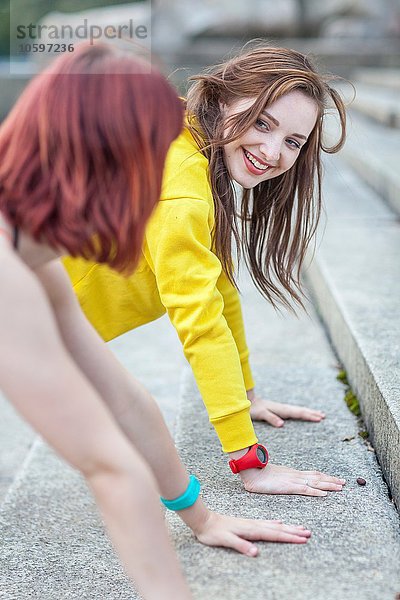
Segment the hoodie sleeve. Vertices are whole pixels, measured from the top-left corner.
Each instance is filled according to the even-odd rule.
[[[239,294],[236,288],[232,284],[223,270],[217,282],[217,287],[223,298],[224,305],[223,314],[235,340],[236,345],[239,355],[244,382],[246,390],[251,390],[255,386],[249,361],[249,352],[246,341],[243,318]]]
[[[208,412],[210,421],[215,428],[225,452],[234,451],[254,444],[257,440],[249,412],[250,403],[247,399],[241,361],[235,340],[224,313],[224,299],[217,285],[222,269],[220,261],[211,250],[210,215],[210,205],[206,201],[190,198],[177,198],[161,201],[147,227],[144,248],[146,258],[156,277],[159,294],[183,346],[184,354],[191,366],[200,392]],[[244,362],[246,353],[242,344]]]

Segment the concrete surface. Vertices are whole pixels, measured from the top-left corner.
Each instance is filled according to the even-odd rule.
[[[400,508],[400,315],[399,307],[400,283],[400,228],[398,220],[370,190],[366,197],[356,177],[338,161],[334,161],[328,174],[327,197],[328,226],[312,267],[306,273],[320,312],[336,350],[347,372],[349,381],[359,398],[364,419],[395,501]]]
[[[306,469],[316,469],[347,478],[347,484],[342,493],[332,493],[322,499],[291,496],[263,496],[244,492],[238,479],[230,473],[213,429],[208,422],[191,373],[187,373],[177,425],[176,441],[183,460],[203,482],[203,497],[210,506],[222,512],[248,517],[283,519],[287,522],[307,525],[314,535],[305,547],[274,544],[260,544],[260,555],[257,559],[244,558],[231,551],[203,547],[197,543],[174,514],[168,516],[174,540],[196,599],[243,600],[250,597],[256,600],[341,600],[346,597],[362,600],[393,600],[400,587],[400,542],[399,517],[390,499],[374,453],[369,451],[357,434],[357,420],[348,410],[343,400],[344,388],[336,379],[337,369],[336,361],[313,310],[309,308],[312,319],[281,318],[246,284],[244,288],[244,310],[257,387],[265,396],[275,400],[323,408],[327,414],[326,420],[320,424],[287,422],[282,431],[259,423],[256,428],[260,441],[266,443],[271,454],[271,462]],[[355,480],[360,476],[368,480],[365,487],[359,487]]]

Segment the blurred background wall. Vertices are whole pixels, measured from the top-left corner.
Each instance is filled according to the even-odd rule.
[[[33,52],[33,43],[49,44],[55,42],[78,43],[82,38],[66,36],[63,41],[42,33],[39,40],[33,35],[20,39],[21,25],[26,34],[30,24],[56,28],[76,28],[84,22],[102,26],[103,33],[107,27],[128,24],[147,28],[148,36],[145,43],[140,39],[124,39],[135,52],[143,42],[147,52],[152,52],[153,58],[184,94],[188,77],[207,65],[215,63],[230,55],[250,39],[258,37],[314,55],[322,67],[350,79],[354,71],[360,67],[374,67],[379,69],[400,67],[400,0],[223,0],[161,0],[130,2],[107,0],[0,0],[0,119],[4,117],[30,78],[58,53],[51,51]]]
[[[314,55],[320,65],[335,73],[351,78],[355,70],[361,67],[400,69],[400,0],[161,0],[130,2],[115,0],[32,0],[0,0],[0,118],[4,117],[30,77],[54,56],[54,52],[29,52],[34,41],[45,43],[55,41],[43,35],[40,40],[29,39],[19,40],[16,34],[17,26],[41,23],[50,27],[65,25],[76,27],[84,21],[109,26],[132,22],[148,29],[150,38],[148,47],[164,70],[184,93],[186,77],[200,70],[203,66],[217,62],[243,45],[247,40],[258,37]]]

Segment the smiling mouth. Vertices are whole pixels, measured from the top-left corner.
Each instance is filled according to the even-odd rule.
[[[249,152],[247,150],[243,149],[244,155],[249,162],[257,173],[255,174],[261,174],[266,172],[270,167],[271,166],[267,164],[259,161],[256,157]]]

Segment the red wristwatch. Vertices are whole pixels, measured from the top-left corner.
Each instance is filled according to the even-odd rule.
[[[233,473],[238,473],[238,472],[252,468],[257,468],[261,469],[265,468],[268,463],[269,457],[267,449],[263,445],[256,443],[250,447],[247,453],[238,459],[233,459],[229,461],[229,465]]]

